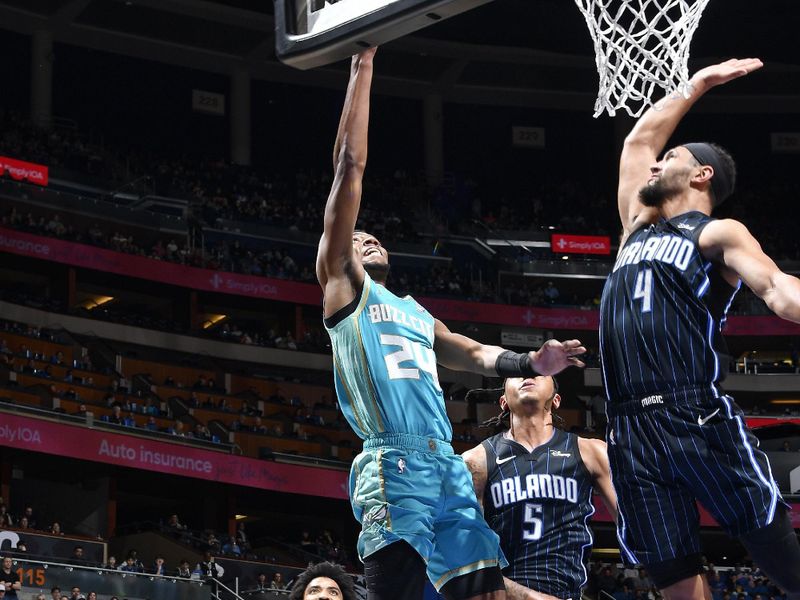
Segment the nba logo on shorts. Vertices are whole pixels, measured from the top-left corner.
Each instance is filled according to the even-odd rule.
[[[405,470],[406,466],[406,461],[402,458],[401,458],[397,461],[398,471],[399,474],[403,474]]]

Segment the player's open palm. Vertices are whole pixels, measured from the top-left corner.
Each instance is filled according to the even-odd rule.
[[[762,61],[757,58],[748,58],[744,59],[733,59],[714,65],[702,69],[696,73],[694,78],[698,80],[702,80],[710,87],[720,85],[746,75],[763,67]]]
[[[584,363],[577,357],[585,353],[586,349],[579,340],[570,340],[562,342],[555,340],[548,340],[538,351],[529,353],[532,366],[536,372],[542,375],[554,375],[571,366],[584,367]]]

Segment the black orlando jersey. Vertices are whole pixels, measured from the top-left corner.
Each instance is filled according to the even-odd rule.
[[[721,275],[717,267],[701,255],[697,241],[702,230],[713,219],[699,212],[690,212],[637,230],[631,234],[620,252],[603,291],[600,316],[600,345],[604,383],[609,400],[613,403],[634,400],[656,403],[664,402],[659,394],[694,389],[716,397],[715,384],[723,379],[727,370],[727,350],[721,331],[727,312],[738,288],[733,288]]]
[[[551,440],[529,452],[524,446],[499,434],[482,442],[487,454],[487,480],[483,501],[485,519],[500,537],[502,549],[510,564],[502,573],[519,584],[534,590],[561,598],[580,598],[580,593],[587,580],[586,566],[592,542],[588,521],[594,510],[592,503],[592,479],[583,463],[579,450],[577,436],[555,429]]]

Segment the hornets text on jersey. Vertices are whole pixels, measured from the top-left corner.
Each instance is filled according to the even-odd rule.
[[[592,538],[587,521],[594,512],[592,501],[592,479],[581,458],[577,436],[556,429],[549,441],[530,452],[520,444],[499,434],[483,441],[487,456],[487,481],[483,500],[485,517],[490,526],[499,534],[503,551],[509,563],[503,575],[528,588],[563,599],[580,598],[582,588],[587,582],[587,562],[590,552]]]
[[[428,437],[449,442],[452,437],[452,427],[446,413],[443,395],[438,380],[437,364],[434,352],[434,318],[410,296],[399,298],[366,274],[361,292],[349,306],[324,322],[332,340],[335,386],[343,414],[355,432],[363,439],[374,435],[399,433]]]
[[[601,303],[600,346],[605,387],[609,401],[613,403],[691,388],[701,388],[716,396],[712,388],[723,379],[727,370],[727,350],[721,331],[727,312],[737,291],[720,274],[718,268],[700,254],[697,241],[702,230],[713,219],[699,212],[691,212],[639,229],[631,234],[620,253],[605,286]]]

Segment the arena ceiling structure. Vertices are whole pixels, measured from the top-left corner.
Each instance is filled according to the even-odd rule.
[[[498,0],[383,47],[376,86],[378,92],[401,97],[423,97],[431,93],[440,93],[444,100],[467,103],[580,110],[591,110],[598,85],[592,45],[586,26],[573,0]],[[254,78],[286,83],[342,88],[343,63],[303,73],[281,65],[274,57],[273,0],[0,0],[0,27],[23,33],[48,30],[58,42],[217,73],[229,73],[245,67]],[[693,68],[730,56],[758,56],[768,64],[763,73],[723,92],[724,104],[713,94],[700,109],[724,112],[800,113],[800,56],[794,35],[800,23],[800,4],[794,0],[768,0],[760,4],[746,0],[711,0],[692,45]]]

